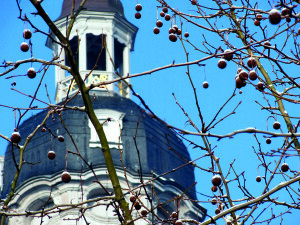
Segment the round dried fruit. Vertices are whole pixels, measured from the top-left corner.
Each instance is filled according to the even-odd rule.
[[[247,61],[247,63],[248,67],[252,68],[256,67],[257,63],[257,62],[254,57],[250,57]]]
[[[178,217],[178,216],[177,212],[172,212],[171,217],[175,219]]]
[[[175,223],[175,225],[182,225],[183,224],[181,220],[177,220]]]
[[[267,144],[271,144],[271,139],[269,138],[267,138],[266,141]]]
[[[155,35],[156,34],[159,34],[160,33],[160,29],[156,27],[155,27],[153,31]]]
[[[144,210],[141,211],[141,215],[144,217],[146,217],[148,213],[148,211],[144,209]]]
[[[244,80],[248,79],[248,73],[244,70],[242,70],[239,74],[239,78],[242,80]]]
[[[62,182],[67,183],[69,183],[71,181],[71,177],[69,173],[70,172],[64,171],[62,174],[61,178]]]
[[[167,14],[165,16],[165,20],[168,21],[169,21],[171,17],[169,16],[171,15]]]
[[[257,88],[259,91],[263,91],[265,88],[264,84],[262,82],[258,82],[257,84]]]
[[[281,166],[281,170],[284,172],[287,172],[289,169],[289,167],[287,163],[283,163]]]
[[[141,4],[137,4],[135,7],[136,11],[141,11],[142,9],[142,5]]]
[[[203,82],[203,88],[205,88],[205,89],[209,87],[209,86],[208,82],[204,81],[206,82]]]
[[[260,21],[259,20],[255,20],[254,23],[255,26],[260,26]]]
[[[61,135],[60,134],[57,138],[59,142],[64,142],[64,137]]]
[[[136,19],[140,19],[141,17],[141,13],[137,12],[136,14],[135,12],[135,17]]]
[[[280,122],[276,121],[273,123],[273,128],[276,130],[280,129],[281,125],[280,126]]]
[[[56,154],[55,153],[54,151],[50,150],[48,153],[48,158],[51,160],[55,159]]]
[[[216,186],[212,186],[212,189],[211,187],[212,192],[216,192],[218,189],[218,187]]]
[[[222,180],[220,176],[218,175],[214,175],[212,178],[212,184],[215,186],[219,186],[221,184]]]
[[[157,28],[158,27],[162,27],[163,25],[162,21],[158,20],[156,23]]]
[[[279,24],[281,20],[281,16],[280,12],[276,9],[272,9],[269,13],[269,22],[274,25],[275,25]]]
[[[218,66],[220,69],[224,69],[225,68],[227,64],[225,60],[223,58],[218,61]]]
[[[162,12],[160,12],[160,16],[163,17],[165,16],[165,14],[162,10]]]
[[[23,37],[26,39],[30,39],[32,36],[32,34],[30,30],[29,29],[25,29],[23,32]]]
[[[36,72],[34,68],[32,67],[30,68],[29,68],[27,72],[27,76],[32,79],[36,77]]]
[[[11,137],[11,141],[14,143],[19,143],[21,140],[21,136],[19,132],[17,131],[16,131],[12,133]]]
[[[185,32],[184,35],[187,39],[189,37],[189,33],[187,32]]]
[[[254,81],[255,80],[257,79],[257,73],[253,70],[252,69],[249,73],[249,76],[250,80]]]
[[[261,177],[259,176],[257,176],[256,179],[257,182],[261,182]]]
[[[216,205],[217,203],[217,199],[213,198],[211,201],[212,205]]]
[[[175,34],[170,34],[169,36],[169,40],[173,42],[176,42],[177,40],[177,38]]]
[[[134,196],[130,196],[130,202],[134,203],[136,200],[136,196],[132,195]]]
[[[233,58],[233,54],[231,50],[229,49],[227,49],[223,52],[225,53],[224,58],[228,61],[232,60]]]
[[[22,42],[20,47],[21,51],[26,52],[29,50],[29,46],[26,42]]]
[[[257,21],[261,21],[262,19],[262,14],[257,14],[255,18]]]

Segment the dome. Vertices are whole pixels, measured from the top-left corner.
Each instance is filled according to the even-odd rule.
[[[191,160],[187,149],[180,138],[162,122],[151,117],[140,107],[130,99],[116,95],[114,96],[99,96],[92,102],[96,113],[109,112],[105,115],[113,116],[113,111],[117,115],[121,115],[122,125],[121,139],[123,155],[122,154],[123,162],[126,167],[128,172],[138,175],[141,171],[140,164],[142,165],[142,174],[151,176],[153,171],[155,176],[169,172],[161,181],[166,185],[173,185],[184,191],[188,189],[188,195],[196,199],[195,187],[189,188],[195,181],[193,165],[187,165],[170,173],[174,169],[179,167]],[[46,132],[39,131],[29,143],[24,154],[24,160],[29,163],[24,164],[19,178],[17,186],[21,185],[28,180],[38,177],[45,176],[49,176],[64,171],[66,166],[66,150],[77,152],[74,144],[61,124],[60,119],[54,114],[54,119],[49,117],[45,125],[48,128]],[[92,146],[91,139],[92,132],[89,126],[89,119],[85,113],[77,110],[68,110],[61,113],[62,117],[75,142],[78,149],[87,162],[91,164],[96,168],[101,168],[105,167],[105,162],[100,150],[99,146]],[[5,154],[3,186],[2,193],[3,198],[10,192],[10,185],[13,179],[16,170],[12,153],[12,146],[9,145]],[[25,121],[19,126],[19,130],[22,137],[28,136],[33,129],[42,122],[49,109],[47,109],[31,117]],[[71,172],[79,173],[82,171],[88,171],[89,167],[78,157],[72,154],[68,154],[67,161],[67,170]],[[120,161],[120,151],[117,145],[111,145],[111,152],[116,168],[122,169],[123,167]],[[67,105],[72,106],[83,105],[81,96],[77,96]],[[54,160],[49,160],[47,156],[49,150],[55,150],[56,156]],[[59,142],[56,137],[51,137],[51,133],[56,136],[63,135],[65,139],[64,142]],[[17,161],[19,152],[15,149],[14,153]],[[136,136],[137,148],[136,146],[133,137]],[[138,156],[137,147],[140,154],[140,160]],[[25,140],[22,140],[20,144],[23,144]]]
[[[120,0],[87,0],[84,6],[84,9],[88,11],[110,12],[115,12],[121,15],[122,16],[124,16],[124,13],[123,6]],[[62,9],[61,13],[58,19],[60,19],[70,15],[72,8],[72,0],[64,0],[63,2]],[[75,5],[74,10],[76,11],[79,7],[82,0],[75,0]]]

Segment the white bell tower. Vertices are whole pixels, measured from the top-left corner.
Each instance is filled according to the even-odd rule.
[[[110,81],[120,77],[117,74],[125,77],[130,71],[130,51],[133,51],[135,38],[138,28],[126,20],[124,16],[123,7],[120,0],[88,0],[85,5],[84,8],[76,19],[69,40],[75,59],[78,63],[80,73],[86,84],[97,83],[103,81]],[[78,91],[78,87],[70,74],[56,65],[55,72],[56,94],[55,98],[57,103],[63,100],[67,97],[67,93],[70,97]],[[124,82],[118,82],[92,89],[96,95],[109,95],[118,94],[130,98],[130,93]],[[72,8],[72,0],[64,0],[61,14],[55,23],[62,33],[65,34],[67,25],[70,21],[70,16]],[[69,66],[61,47],[48,38],[46,44],[49,48],[53,49],[53,53],[63,65]],[[82,0],[76,0],[74,9],[77,10]]]

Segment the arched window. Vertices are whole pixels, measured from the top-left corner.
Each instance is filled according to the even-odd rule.
[[[105,36],[106,35],[94,35],[90,33],[86,34],[86,60],[87,70],[93,70],[91,69],[97,70],[101,70],[105,71],[106,69],[106,51],[104,46]]]
[[[79,60],[78,62],[79,56],[78,40],[78,38],[79,37],[75,36],[70,40],[69,39],[69,43],[74,57],[76,62],[77,62],[77,65],[79,65]],[[65,58],[65,64],[66,66],[70,66],[70,65],[66,57]]]

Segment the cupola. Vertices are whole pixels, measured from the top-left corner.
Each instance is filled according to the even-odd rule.
[[[80,74],[87,84],[97,83],[103,81],[111,81],[122,76],[127,75],[130,71],[130,51],[133,51],[135,38],[138,28],[125,19],[122,3],[118,0],[87,0],[82,11],[77,18],[70,35],[69,40],[75,59],[78,63]],[[77,93],[78,88],[69,73],[57,66],[56,65],[55,72],[56,94],[55,98],[57,103],[64,100],[68,94],[70,96]],[[117,94],[129,98],[131,93],[123,82],[117,82],[98,87],[93,90],[96,95],[113,95]],[[72,10],[72,0],[64,0],[61,14],[55,23],[62,33],[66,33],[66,28],[69,24]],[[48,38],[46,45],[53,50],[54,57],[64,65],[69,66],[69,64],[65,57],[62,47]],[[80,5],[81,0],[75,0],[74,14]]]

